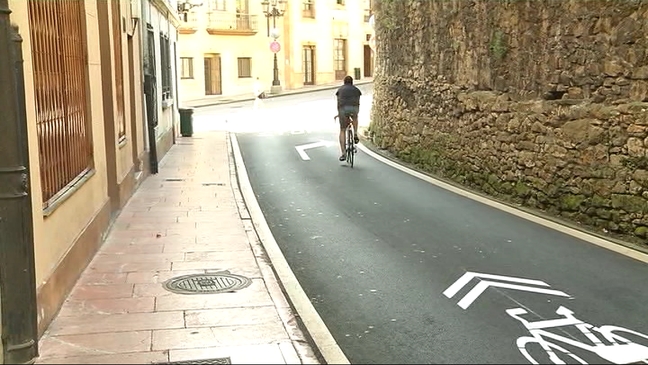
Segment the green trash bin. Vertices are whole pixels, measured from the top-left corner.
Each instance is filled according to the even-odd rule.
[[[180,118],[180,132],[183,137],[191,137],[193,134],[193,108],[179,108]]]
[[[361,76],[361,69],[359,68],[354,68],[354,79],[356,80],[360,80]]]

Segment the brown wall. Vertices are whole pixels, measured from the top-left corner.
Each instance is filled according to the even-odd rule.
[[[624,234],[636,241],[646,243],[648,235],[648,37],[648,1],[553,0],[549,1],[520,0],[514,1],[467,0],[437,1],[407,0],[381,0],[376,8],[377,60],[374,102],[370,132],[376,143],[426,170],[449,177],[468,186],[507,200],[543,210],[601,230]]]

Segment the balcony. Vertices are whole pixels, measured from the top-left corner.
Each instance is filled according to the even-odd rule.
[[[302,5],[302,17],[306,18],[310,18],[314,19],[315,17],[315,7],[314,0],[304,0],[303,4]]]
[[[192,34],[196,32],[198,28],[198,18],[197,13],[193,12],[187,12],[189,13],[179,14],[182,21],[178,28],[179,34]]]
[[[208,20],[207,33],[214,35],[242,35],[247,36],[254,35],[258,32],[257,16],[253,15],[237,13],[213,12],[208,14]]]
[[[369,22],[370,19],[372,14],[372,10],[370,9],[365,9],[364,12],[364,22]]]

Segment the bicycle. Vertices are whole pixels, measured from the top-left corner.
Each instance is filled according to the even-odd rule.
[[[349,122],[346,128],[345,135],[345,152],[346,156],[345,160],[352,169],[354,165],[354,157],[357,151],[355,144],[355,134],[353,128],[353,115],[347,115],[346,118],[348,118]],[[340,117],[339,115],[334,117],[334,120]]]
[[[347,116],[349,122],[345,132],[346,139],[345,143],[346,149],[346,161],[352,169],[354,165],[354,157],[356,152],[355,141],[355,136],[353,128],[353,115]]]
[[[532,336],[522,336],[517,339],[516,344],[520,352],[532,364],[540,363],[528,352],[527,345],[534,343],[540,346],[554,364],[565,364],[564,360],[559,357],[556,352],[581,364],[588,364],[585,360],[554,342],[560,342],[596,354],[601,358],[616,364],[641,363],[648,363],[648,335],[621,327],[610,325],[605,325],[597,327],[577,319],[572,311],[560,305],[555,314],[561,314],[564,318],[543,320],[532,322],[525,320],[521,316],[529,312],[522,308],[515,308],[506,310],[507,314],[522,323]],[[592,344],[586,343],[550,332],[545,329],[555,328],[565,326],[575,326]],[[646,345],[636,343],[614,332],[620,332],[646,340]],[[592,332],[600,334],[604,339],[603,341]]]

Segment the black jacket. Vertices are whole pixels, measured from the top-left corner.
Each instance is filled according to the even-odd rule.
[[[345,84],[338,89],[336,93],[337,99],[338,108],[345,106],[360,106],[360,97],[362,94],[360,90],[354,85],[350,84]]]

